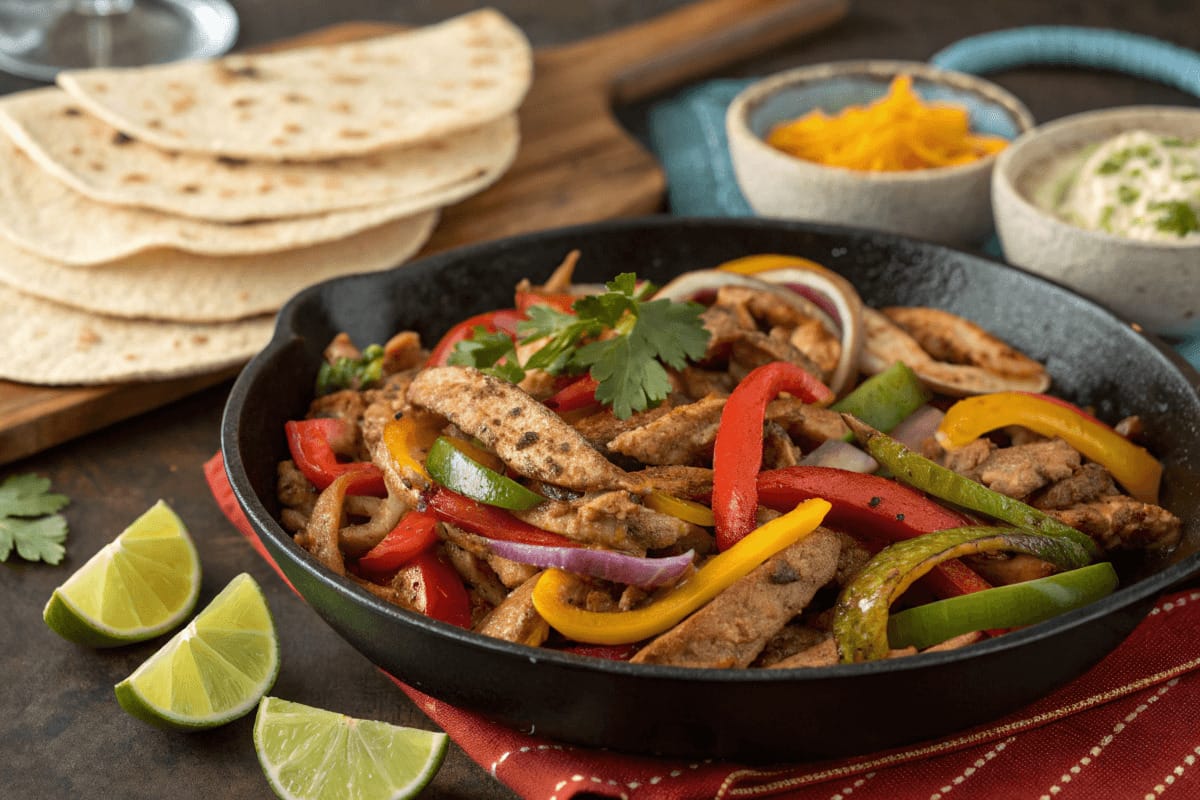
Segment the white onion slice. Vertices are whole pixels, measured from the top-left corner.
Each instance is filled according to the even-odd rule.
[[[832,439],[824,442],[808,454],[800,461],[800,465],[834,468],[860,473],[873,473],[880,467],[875,459],[862,450],[847,442]]]
[[[933,437],[935,432],[945,415],[941,410],[933,406],[926,404],[916,410],[897,425],[889,435],[911,450],[921,453],[921,446],[928,439]]]

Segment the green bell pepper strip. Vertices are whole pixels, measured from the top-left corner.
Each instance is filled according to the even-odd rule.
[[[932,396],[913,370],[902,362],[897,362],[885,370],[865,380],[843,398],[831,406],[833,410],[851,414],[876,429],[888,433],[919,408],[929,402]],[[852,433],[845,437],[845,441],[852,441],[854,437]]]
[[[905,592],[911,584],[940,563],[962,556],[1004,551],[1030,554],[1054,564],[1061,569],[1075,569],[1089,564],[1088,554],[1072,540],[1016,531],[1010,528],[982,527],[963,527],[939,531],[893,544],[877,553],[841,593],[835,606],[832,628],[841,662],[848,663],[885,658],[889,653],[888,618],[891,604]]]
[[[1094,559],[1100,555],[1100,550],[1091,537],[1020,501],[989,489],[912,451],[899,442],[847,414],[843,414],[843,419],[867,451],[899,481],[957,506],[983,514],[1030,533],[1073,541]]]
[[[438,437],[430,448],[424,468],[435,482],[453,491],[482,503],[510,510],[525,510],[533,507],[547,499],[507,477],[477,462],[452,444],[446,437]]]
[[[1110,594],[1118,586],[1118,577],[1110,562],[1100,562],[1085,567],[1037,579],[936,601],[892,614],[888,621],[887,636],[890,647],[913,647],[923,649],[973,631],[1023,627],[1047,620],[1057,615],[1083,606]]]

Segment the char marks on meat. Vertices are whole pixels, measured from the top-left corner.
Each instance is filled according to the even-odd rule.
[[[834,578],[840,546],[836,533],[820,527],[813,533],[777,554],[735,583],[686,620],[655,639],[632,658],[634,663],[652,663],[694,667],[741,668],[749,666],[778,631],[807,606],[815,592]]]
[[[1124,495],[1115,495],[1065,509],[1052,510],[1048,512],[1066,524],[1088,534],[1106,550],[1169,549],[1178,544],[1182,529],[1182,521],[1166,509],[1145,503]]]
[[[556,414],[512,384],[467,367],[437,367],[424,370],[411,382],[408,394],[410,402],[440,414],[456,424],[467,435],[475,437],[497,453],[506,464],[524,476],[581,491],[621,488],[640,492],[644,486],[608,460]]]
[[[616,490],[599,493],[590,493],[573,501],[547,501],[527,510],[513,512],[517,517],[534,526],[560,534],[580,543],[599,545],[622,551],[641,554],[646,551],[669,547],[696,527],[678,518],[655,511],[637,502],[638,498],[625,491]]]

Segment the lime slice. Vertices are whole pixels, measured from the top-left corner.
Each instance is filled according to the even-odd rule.
[[[245,572],[236,577],[188,624],[114,689],[121,706],[132,715],[158,726],[180,729],[203,729],[225,724],[248,713],[275,682],[279,667],[278,645],[271,615],[259,585]]]
[[[70,641],[98,647],[110,647],[152,638],[177,626],[195,608],[200,586],[200,566],[196,550],[183,524],[166,503],[160,500],[84,564],[63,584],[54,591],[43,612],[44,621],[53,630]]]
[[[376,721],[354,719],[345,715],[271,697],[264,697],[259,706],[253,736],[259,760],[273,790],[284,800],[399,800],[416,796],[430,781],[441,765],[447,748],[447,734],[397,726]]]

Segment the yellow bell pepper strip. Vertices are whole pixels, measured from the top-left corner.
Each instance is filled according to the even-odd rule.
[[[1100,555],[1099,548],[1089,536],[1020,501],[994,491],[970,479],[960,475],[910,450],[892,438],[874,429],[850,415],[843,414],[843,419],[869,453],[899,481],[962,508],[977,512],[1007,523],[1028,533],[1073,541],[1094,558]]]
[[[888,622],[888,643],[893,648],[912,646],[923,649],[973,631],[1017,628],[1035,624],[1092,602],[1110,594],[1118,586],[1118,575],[1110,562],[1100,562],[1085,567],[1036,579],[927,603],[891,615]]]
[[[387,422],[383,430],[383,440],[389,454],[400,469],[402,474],[418,477],[429,483],[431,479],[423,464],[426,453],[438,437],[438,431],[423,425],[411,414],[400,419]]]
[[[535,586],[532,597],[535,609],[555,629],[568,638],[585,644],[616,645],[641,641],[666,631],[772,556],[811,533],[820,525],[830,508],[829,502],[816,498],[804,502],[791,511],[757,528],[724,552],[710,559],[689,578],[645,607],[629,611],[595,612],[576,607],[566,600],[565,593],[570,581],[568,574],[556,569],[547,570]]]
[[[883,371],[865,380],[843,398],[830,407],[834,410],[851,414],[880,431],[888,433],[931,399],[932,395],[912,369],[902,362],[898,361]],[[849,432],[844,440],[851,441],[855,437]]]
[[[797,256],[771,253],[764,253],[745,256],[724,262],[716,267],[716,269],[749,275],[754,275],[762,272],[790,268],[798,268],[819,270],[823,272],[829,271],[825,267],[809,259]]]
[[[457,493],[485,504],[511,510],[525,510],[544,502],[545,498],[504,475],[474,460],[446,437],[440,436],[434,443],[429,451],[425,466],[428,473],[437,483]]]
[[[1046,436],[1061,438],[1089,459],[1105,467],[1132,496],[1145,503],[1157,504],[1162,464],[1143,448],[1130,442],[1105,425],[1060,403],[1032,394],[1016,392],[1001,392],[968,398],[960,401],[950,408],[935,434],[940,444],[948,450],[960,448],[989,432],[1010,425],[1022,426]]]
[[[715,516],[709,507],[694,501],[678,498],[660,491],[653,491],[644,498],[644,504],[651,509],[703,527],[711,527],[715,525]]]
[[[953,558],[991,552],[1016,552],[1029,554],[1050,562],[1062,569],[1073,569],[1085,566],[1090,561],[1087,552],[1072,540],[1021,532],[1008,528],[984,527],[965,527],[943,530],[893,544],[879,551],[842,591],[834,608],[832,628],[841,662],[848,663],[886,658],[890,649],[887,628],[890,607],[913,583],[937,565]]]

